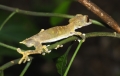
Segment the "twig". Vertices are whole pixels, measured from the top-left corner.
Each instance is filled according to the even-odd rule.
[[[18,64],[19,59],[14,59],[16,60],[9,61],[9,62],[5,64],[0,67],[0,70],[4,70],[16,64]]]
[[[7,24],[7,22],[11,17],[17,13],[17,9],[11,13],[4,21],[1,25],[0,28],[0,32],[1,30],[5,24],[6,22]]]
[[[120,28],[118,24],[115,20],[110,17],[112,16],[110,16],[101,9],[95,4],[89,0],[79,0],[77,1],[81,3],[85,6],[91,11],[98,16],[105,22],[113,29],[117,32],[120,33]]]
[[[23,10],[16,8],[10,7],[4,5],[0,5],[0,9],[7,10],[8,11],[12,11],[12,12],[16,10],[17,9],[17,12],[15,13],[19,13],[27,15],[36,16],[52,16],[57,17],[70,18],[75,17],[72,15],[60,14],[56,13],[52,13],[40,12],[36,12]],[[95,20],[91,19],[93,24],[100,25],[101,26],[105,26],[103,24]]]
[[[108,32],[93,32],[89,33],[86,33],[86,38],[97,37],[99,36],[110,37],[120,38],[120,34],[119,34],[115,32],[112,33]],[[62,45],[68,42],[73,41],[79,38],[80,37],[75,36],[71,36],[73,37],[70,37],[61,41],[55,43],[50,46],[48,46],[49,51],[50,50],[54,49],[57,45]]]
[[[20,75],[20,76],[24,76],[25,73],[29,67],[32,61],[29,61],[26,65],[25,67],[22,71]]]
[[[74,16],[70,15],[62,14],[54,13],[50,13],[40,12],[36,12],[23,10],[17,8],[14,8],[3,5],[0,5],[0,9],[6,10],[9,11],[15,11],[17,9],[17,13],[25,14],[26,15],[39,16],[53,16],[67,18],[72,18]]]
[[[111,37],[120,38],[120,34],[116,33],[102,32],[94,32],[90,33],[86,33],[86,38],[95,37],[102,36]],[[70,37],[66,39],[63,40],[51,45],[51,46],[48,47],[49,51],[50,49],[54,49],[56,46],[56,45],[60,44],[58,45],[62,45],[68,42],[73,41],[76,39],[77,39],[79,38],[75,36],[71,36],[73,37]],[[4,70],[16,64],[18,64],[18,63],[20,59],[15,59],[17,60],[13,60],[5,64],[0,67],[0,70]],[[5,43],[0,43],[0,47],[1,46],[14,50],[16,50],[16,47],[14,47],[9,45],[3,44]],[[31,58],[32,58],[32,57],[31,56]]]
[[[16,59],[14,60],[13,60],[5,64],[0,67],[0,71],[3,70],[4,70],[14,65],[18,64],[18,63],[20,59]],[[30,59],[33,59],[31,56]]]
[[[74,59],[75,59],[75,57],[77,54],[79,50],[79,49],[81,46],[83,42],[82,39],[79,43],[79,44],[76,49],[69,63],[65,72],[63,76],[67,76],[69,70],[72,64]]]
[[[97,37],[99,36],[110,37],[120,38],[120,34],[119,34],[115,32],[111,33],[112,32],[93,32],[89,33],[86,33],[86,38]]]
[[[2,46],[13,50],[17,50],[17,48],[13,46],[8,45],[1,42],[0,41],[0,46]]]
[[[112,32],[114,33],[108,32],[93,32],[89,33],[86,33],[86,38],[95,37],[101,36],[110,37],[120,38],[120,34],[116,33]],[[62,45],[68,42],[73,41],[79,38],[80,37],[74,36],[68,38],[55,43],[55,44],[50,45],[52,46],[48,46],[49,51],[50,50],[54,49],[57,45]],[[0,41],[0,46],[2,46],[13,50],[17,50],[17,48],[3,43],[1,42]]]

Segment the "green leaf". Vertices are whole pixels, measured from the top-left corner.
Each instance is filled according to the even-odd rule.
[[[73,45],[69,46],[69,47],[65,53],[66,54],[64,54],[58,58],[56,65],[58,72],[61,76],[63,76],[64,73],[67,67],[67,56],[72,46]]]
[[[63,2],[59,3],[58,7],[52,12],[54,13],[67,13],[68,11],[68,9],[71,3],[71,1],[67,0],[65,1],[61,1]],[[54,26],[58,24],[64,20],[64,18],[55,17],[51,17],[50,20],[51,25]]]

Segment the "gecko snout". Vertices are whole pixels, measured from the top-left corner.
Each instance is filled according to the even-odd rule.
[[[23,44],[24,44],[24,41],[22,41],[18,43]]]

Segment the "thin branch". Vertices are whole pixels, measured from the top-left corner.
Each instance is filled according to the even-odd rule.
[[[96,37],[100,36],[111,37],[120,38],[120,34],[119,34],[115,32],[112,33],[108,32],[93,32],[89,33],[86,33],[86,38]],[[73,37],[70,37],[61,41],[57,42],[54,44],[53,44],[47,48],[50,50],[54,49],[57,45],[62,45],[68,42],[73,41],[79,38],[80,37],[75,36],[71,36]]]
[[[1,42],[0,41],[0,46],[2,46],[13,50],[17,50],[17,48],[13,46],[8,45]]]
[[[27,15],[36,16],[52,16],[57,17],[70,18],[75,17],[72,15],[60,14],[56,13],[52,13],[40,12],[36,12],[23,10],[16,8],[10,7],[4,5],[0,5],[0,9],[7,10],[8,11],[12,11],[12,12],[16,10],[17,9],[17,12],[15,13],[19,13]],[[91,19],[93,24],[100,25],[101,26],[105,26],[103,24],[95,20]]]
[[[32,61],[32,60],[28,62],[27,63],[25,67],[22,71],[20,75],[20,76],[24,76],[25,73],[29,67]]]
[[[0,27],[0,31],[2,29],[5,24],[6,22],[7,24],[7,22],[11,17],[17,13],[17,9],[11,13],[4,21],[1,25]]]
[[[18,64],[19,59],[14,59],[16,60],[13,60],[5,64],[0,67],[0,70],[4,70],[14,65]]]
[[[79,2],[85,6],[91,11],[98,16],[112,28],[117,32],[120,33],[120,28],[118,24],[115,20],[110,17],[112,16],[110,16],[105,12],[101,9],[95,4],[89,0],[78,0],[78,2]]]
[[[89,33],[86,33],[86,38],[96,37],[100,36],[109,37],[120,38],[120,34],[119,34],[115,32],[111,33],[112,32],[93,32]]]
[[[76,49],[71,59],[65,72],[63,76],[67,76],[69,70],[72,64],[74,59],[75,59],[75,57],[77,54],[79,50],[79,49],[81,46],[83,42],[82,39],[79,43],[79,44]]]
[[[18,64],[18,63],[20,59],[17,59],[13,60],[5,64],[0,67],[0,70],[4,70],[14,65]],[[33,59],[31,56],[30,59]]]
[[[119,34],[115,32],[111,33],[112,32],[93,32],[89,33],[86,33],[86,38],[96,37],[100,36],[111,37],[120,38],[120,34]],[[50,46],[48,46],[49,51],[50,50],[53,49],[58,45],[62,45],[68,42],[73,41],[79,38],[80,37],[74,36],[68,38],[55,43]],[[18,49],[17,48],[3,43],[1,42],[0,41],[0,46],[1,46],[14,50]],[[23,51],[24,51],[24,50],[23,49]]]
[[[68,18],[72,18],[74,16],[70,15],[62,14],[55,13],[51,13],[39,12],[35,12],[23,10],[17,8],[14,8],[3,5],[0,5],[0,9],[6,10],[9,11],[15,11],[17,9],[17,13],[25,14],[26,15],[39,16],[52,16],[59,17]]]
[[[111,37],[120,38],[120,34],[113,32],[115,33],[105,32],[93,32],[91,33],[86,33],[86,38],[95,37],[102,36]],[[50,50],[53,49],[58,45],[62,45],[68,42],[73,41],[79,38],[80,37],[73,36],[68,38],[55,43],[56,44],[53,44],[47,48]],[[16,64],[18,64],[18,63],[20,59],[17,59],[13,60],[5,64],[0,67],[0,70],[4,70]],[[1,46],[14,50],[16,50],[16,47],[15,47],[8,45],[5,44],[0,42],[0,46]],[[31,57],[30,57],[31,59],[33,58]]]

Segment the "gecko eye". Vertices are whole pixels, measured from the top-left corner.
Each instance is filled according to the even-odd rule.
[[[90,22],[89,19],[89,18],[86,14],[86,22]]]

